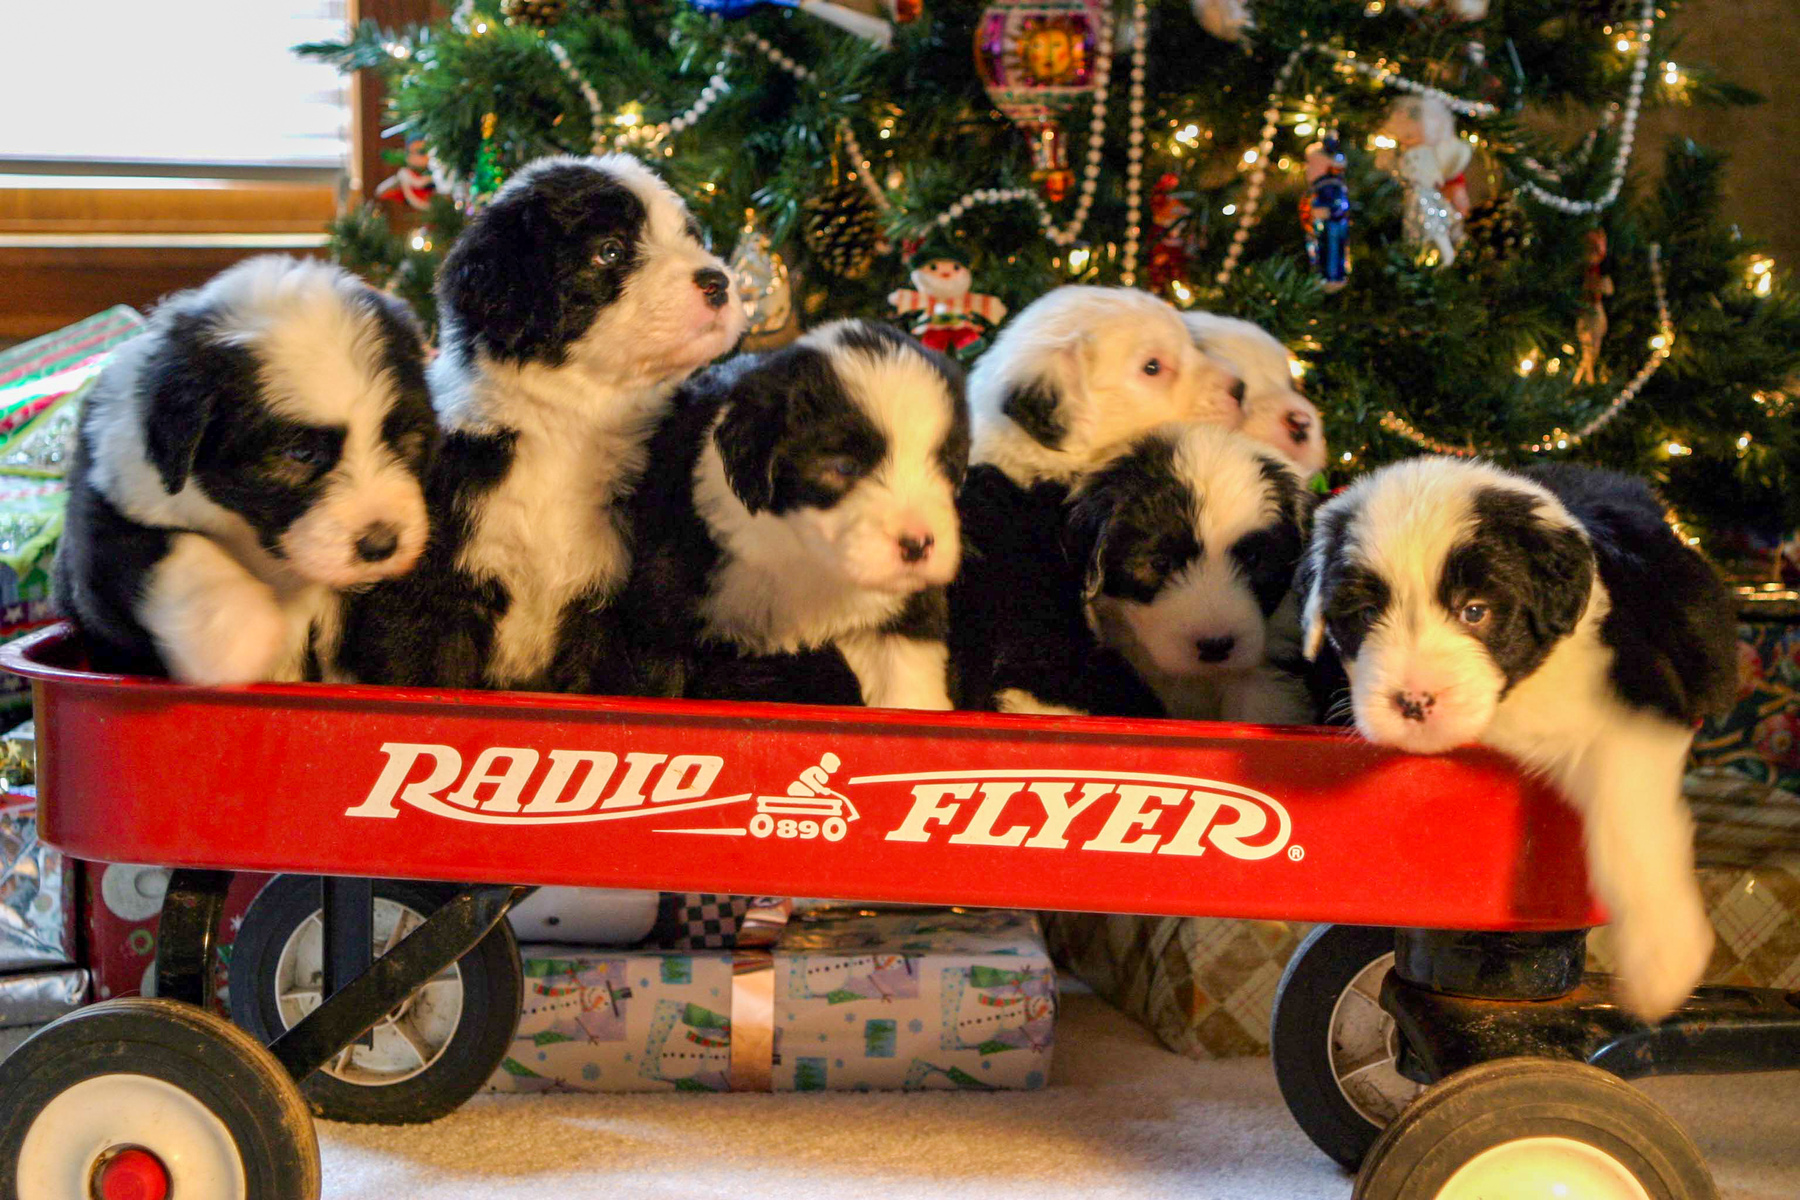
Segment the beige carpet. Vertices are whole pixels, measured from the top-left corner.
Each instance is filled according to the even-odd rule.
[[[1348,1200],[1351,1181],[1303,1138],[1283,1107],[1265,1059],[1196,1064],[1164,1051],[1130,1021],[1090,994],[1065,996],[1051,1087],[1032,1093],[582,1096],[480,1097],[453,1116],[430,1126],[398,1129],[321,1125],[326,1200],[581,1200],[590,1196],[619,1200],[908,1200],[914,1198],[1074,1200]],[[1727,1200],[1791,1200],[1800,1195],[1800,1072],[1750,1077],[1654,1081],[1645,1088],[1690,1130],[1708,1156]]]

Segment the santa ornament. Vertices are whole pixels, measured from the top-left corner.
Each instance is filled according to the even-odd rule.
[[[1304,171],[1309,186],[1300,199],[1300,213],[1309,261],[1323,282],[1326,291],[1339,291],[1347,285],[1350,269],[1349,234],[1352,206],[1344,175],[1346,161],[1338,139],[1333,136],[1312,144],[1306,149]]]
[[[1453,264],[1464,237],[1463,222],[1470,209],[1465,173],[1474,153],[1470,145],[1457,136],[1453,114],[1440,100],[1424,97],[1408,97],[1394,104],[1377,135],[1382,149],[1377,165],[1398,175],[1405,186],[1403,235],[1407,241],[1419,243],[1437,252],[1439,265]]]
[[[1008,309],[994,296],[972,291],[973,279],[967,255],[941,239],[907,242],[904,256],[913,287],[897,289],[887,299],[899,316],[916,316],[910,330],[924,345],[963,361],[972,358],[987,346],[987,334],[1005,318]]]

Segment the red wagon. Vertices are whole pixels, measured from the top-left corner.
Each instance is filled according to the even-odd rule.
[[[517,1017],[520,967],[504,913],[534,885],[558,884],[1323,922],[1284,978],[1276,1016],[1276,1063],[1290,1107],[1316,1142],[1346,1163],[1365,1158],[1359,1196],[1474,1196],[1495,1168],[1633,1180],[1656,1196],[1710,1196],[1704,1164],[1671,1122],[1614,1077],[1669,1070],[1765,1069],[1800,1065],[1800,1007],[1778,993],[1712,988],[1658,1028],[1632,1022],[1583,971],[1582,931],[1601,918],[1587,894],[1577,817],[1554,795],[1485,751],[1419,758],[1371,746],[1338,730],[313,685],[212,689],[87,672],[68,629],[58,626],[0,649],[0,665],[32,680],[38,725],[41,820],[45,840],[79,858],[172,866],[157,966],[159,998],[110,1001],[57,1021],[0,1066],[0,1194],[24,1199],[148,1195],[301,1199],[317,1195],[317,1155],[307,1107],[341,1118],[420,1120],[460,1104],[495,1068]],[[296,876],[259,897],[271,963],[233,986],[234,1008],[254,1038],[201,1007],[221,899],[232,870]],[[297,955],[315,964],[310,994],[282,1005]]]

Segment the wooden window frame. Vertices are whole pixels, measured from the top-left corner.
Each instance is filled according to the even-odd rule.
[[[327,241],[323,226],[338,210],[367,197],[392,170],[384,156],[399,140],[382,138],[383,91],[371,72],[353,79],[350,91],[351,149],[346,171],[207,166],[203,176],[177,167],[131,166],[131,179],[118,179],[118,165],[14,162],[0,163],[0,174],[11,177],[12,186],[0,181],[0,321],[0,342],[37,336],[120,302],[144,309],[169,292],[197,284],[243,257],[274,251],[322,256]],[[372,18],[390,29],[432,19],[433,0],[347,0],[350,21]]]

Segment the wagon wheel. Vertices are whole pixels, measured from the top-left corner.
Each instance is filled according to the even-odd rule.
[[[126,997],[68,1014],[39,1031],[0,1066],[0,1195],[25,1200],[152,1200],[202,1196],[210,1200],[317,1200],[320,1194],[319,1158],[312,1121],[299,1091],[272,1055],[245,1032],[205,1010],[169,1000]]]
[[[503,920],[469,953],[428,982],[371,1029],[371,1045],[353,1044],[300,1085],[315,1113],[326,1119],[357,1123],[400,1124],[432,1121],[453,1111],[485,1084],[504,1059],[517,1025],[523,993],[522,966],[510,926]],[[232,1018],[256,1036],[270,1043],[322,1003],[324,932],[317,883],[311,877],[283,875],[270,882],[250,906],[234,944],[229,975]],[[373,945],[378,956],[399,942],[450,897],[447,888],[409,881],[374,881]]]
[[[1394,935],[1392,929],[1328,924],[1311,931],[1290,960],[1278,987],[1271,1025],[1271,1055],[1278,1084],[1293,1117],[1314,1144],[1346,1168],[1354,1170],[1383,1130],[1421,1089],[1396,1070],[1399,1036],[1394,1021],[1379,1005],[1380,985],[1394,961]]]
[[[1456,1073],[1423,1092],[1381,1135],[1365,1160],[1351,1200],[1477,1200],[1494,1197],[1579,1197],[1583,1200],[1717,1200],[1717,1192],[1703,1159],[1687,1135],[1644,1095],[1615,1077],[1583,1063],[1512,1057],[1479,1064]]]

